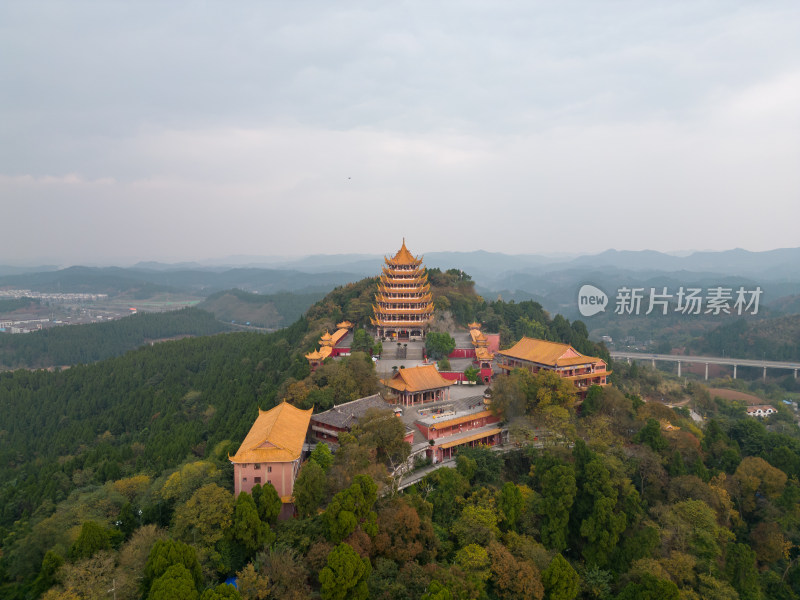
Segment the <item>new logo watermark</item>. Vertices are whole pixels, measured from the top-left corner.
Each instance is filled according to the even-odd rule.
[[[589,284],[585,284],[580,289],[578,295],[578,305],[579,311],[582,316],[588,317],[604,311],[608,303],[608,296],[601,289]]]
[[[754,315],[758,314],[760,298],[763,292],[759,285],[753,289],[747,289],[742,286],[736,289],[719,286],[706,289],[680,286],[674,294],[666,286],[659,288],[630,287],[624,286],[617,289],[614,313],[620,315],[650,315],[655,309],[663,315],[672,312],[689,315],[707,315],[734,314],[738,315],[749,314]],[[581,316],[588,317],[605,311],[609,303],[608,295],[594,285],[584,284],[578,292],[578,308]]]

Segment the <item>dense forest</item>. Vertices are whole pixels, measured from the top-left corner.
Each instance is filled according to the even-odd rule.
[[[376,413],[365,418],[333,455],[320,445],[302,466],[295,489],[298,518],[277,522],[279,499],[270,484],[234,498],[229,454],[235,451],[257,412],[283,398],[302,406],[339,404],[379,389],[372,361],[363,353],[329,362],[312,375],[302,354],[315,344],[321,331],[343,318],[365,324],[375,280],[338,287],[292,326],[271,334],[239,333],[192,338],[141,348],[125,355],[55,373],[21,370],[0,375],[0,596],[4,598],[107,598],[112,589],[117,598],[376,599],[421,600],[535,598],[560,599],[756,600],[800,598],[800,431],[786,407],[764,422],[747,417],[742,406],[710,397],[703,386],[670,380],[657,371],[635,365],[614,365],[614,387],[592,389],[580,408],[570,383],[558,378],[518,371],[493,383],[491,408],[506,421],[513,441],[500,452],[482,447],[461,451],[453,468],[437,469],[400,494],[390,468],[409,453],[399,421]],[[586,339],[583,324],[547,315],[537,303],[485,302],[471,292],[470,281],[458,271],[432,274],[439,322],[480,320],[510,339],[523,334],[566,341],[589,353],[605,352]],[[687,408],[673,409],[641,398],[656,392],[686,397],[704,422],[694,422]],[[237,589],[223,582],[235,575]]]
[[[179,336],[204,336],[226,331],[227,327],[216,320],[211,313],[193,308],[187,308],[182,310],[162,313],[141,313],[110,322],[53,327],[23,335],[0,335],[0,367],[11,368],[37,368],[91,363],[119,355],[152,341]]]
[[[312,304],[324,296],[323,292],[299,293],[283,292],[272,294],[256,294],[237,289],[233,289],[216,293],[207,297],[198,307],[212,313],[219,319],[223,321],[235,321],[241,323],[248,322],[252,325],[272,329],[283,327],[294,322],[304,314]]]
[[[800,361],[800,315],[790,315],[774,318],[754,320],[739,319],[731,323],[722,325],[700,337],[691,347],[699,353],[733,356],[738,358],[763,359],[783,361]]]

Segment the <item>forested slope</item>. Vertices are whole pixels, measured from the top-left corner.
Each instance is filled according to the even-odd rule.
[[[184,335],[193,336],[205,336],[225,331],[229,328],[218,322],[211,313],[193,308],[186,308],[181,310],[161,313],[141,313],[110,322],[53,327],[23,335],[0,335],[0,368],[37,368],[91,363],[125,353],[151,341]]]

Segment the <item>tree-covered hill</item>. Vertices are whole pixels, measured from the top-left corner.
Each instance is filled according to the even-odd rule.
[[[216,320],[211,313],[193,308],[188,308],[177,311],[158,313],[141,313],[110,322],[53,327],[23,335],[0,335],[0,368],[38,368],[91,363],[125,353],[151,341],[180,336],[199,336],[215,334],[227,330],[226,326]]]
[[[257,407],[268,408],[275,402],[275,393],[284,378],[292,374],[303,377],[308,367],[294,348],[306,329],[306,321],[300,320],[291,327],[272,334],[234,333],[192,338],[146,347],[116,358],[59,372],[19,370],[0,374],[0,526],[6,527],[37,509],[43,501],[60,502],[78,485],[97,484],[138,472],[157,473],[184,460],[189,453],[203,457],[211,446],[224,439],[241,439],[254,418]]]
[[[742,358],[795,361],[800,361],[800,315],[789,315],[781,317],[755,320],[740,319],[721,326],[699,337],[689,348],[698,354],[724,355]]]
[[[224,321],[235,321],[269,329],[275,329],[286,326],[294,322],[303,315],[310,306],[324,296],[322,292],[302,293],[283,292],[272,294],[256,294],[237,289],[233,289],[214,293],[197,306],[214,314],[217,319]]]

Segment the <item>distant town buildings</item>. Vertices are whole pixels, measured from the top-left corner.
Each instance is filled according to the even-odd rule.
[[[422,259],[414,256],[407,250],[404,239],[401,248],[393,258],[385,258],[386,265],[383,267],[373,309],[372,325],[376,327],[378,337],[399,340],[423,339],[430,325],[434,310],[426,269],[422,265]]]
[[[105,300],[109,298],[107,294],[80,293],[46,293],[33,291],[25,289],[13,289],[11,290],[0,290],[0,298],[12,298],[17,299],[27,297],[51,302],[76,303],[74,302]]]

